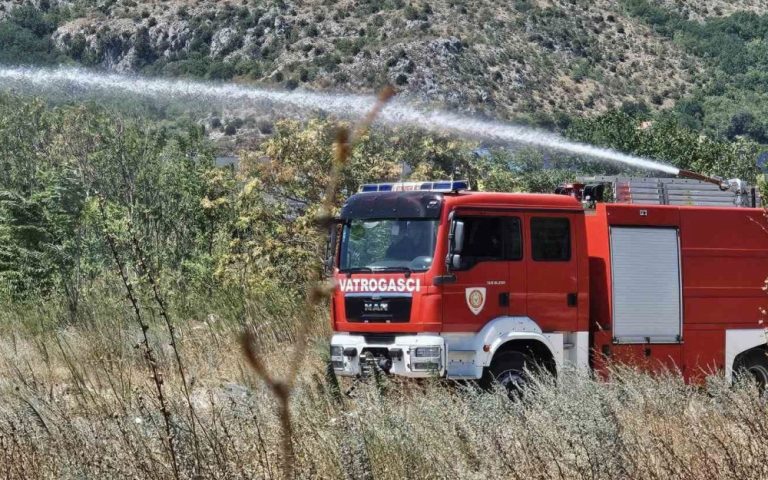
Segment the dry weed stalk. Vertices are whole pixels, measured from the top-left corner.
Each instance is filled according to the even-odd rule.
[[[295,478],[294,462],[295,454],[292,436],[293,431],[290,406],[290,399],[298,372],[306,353],[306,344],[311,322],[301,321],[295,343],[296,347],[289,366],[288,376],[281,380],[271,375],[261,358],[255,343],[256,338],[253,332],[244,332],[241,337],[242,348],[247,361],[259,377],[268,387],[277,401],[281,428],[282,470],[285,478]],[[387,103],[394,95],[394,89],[388,85],[380,92],[377,102],[352,134],[346,127],[341,127],[337,132],[334,147],[334,160],[323,200],[315,221],[315,226],[319,235],[324,235],[333,220],[333,210],[336,200],[342,170],[350,157],[352,146],[368,129]],[[332,293],[333,285],[322,281],[321,269],[313,269],[309,281],[310,287],[306,300],[306,311],[310,311]]]
[[[108,246],[111,254],[116,264],[119,275],[126,291],[126,295],[132,306],[135,318],[142,331],[142,338],[141,345],[143,349],[143,356],[146,362],[156,389],[157,398],[160,404],[161,413],[163,417],[166,436],[163,443],[171,460],[173,472],[176,479],[180,478],[178,459],[176,452],[171,415],[163,388],[164,380],[158,365],[156,356],[150,344],[148,333],[149,326],[143,317],[133,283],[129,279],[125,264],[121,258],[115,237],[108,229],[108,218],[106,210],[106,198],[99,193],[99,207]]]
[[[160,292],[160,288],[149,264],[148,264],[146,256],[136,236],[131,223],[129,222],[128,226],[134,253],[140,267],[152,289],[153,297],[159,308],[160,314],[163,319],[169,334],[170,341],[170,345],[173,351],[182,385],[183,392],[187,405],[190,418],[190,426],[198,469],[201,467],[200,462],[201,457],[199,440],[196,425],[198,421],[196,413],[189,390],[189,384],[186,376],[184,364],[178,346],[175,327],[171,321],[166,303]]]

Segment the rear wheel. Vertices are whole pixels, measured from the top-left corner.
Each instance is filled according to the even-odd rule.
[[[765,350],[761,349],[755,349],[739,356],[736,362],[734,369],[737,375],[744,377],[756,383],[760,391],[764,392],[768,383],[768,357]]]
[[[489,368],[490,381],[504,388],[508,395],[511,397],[519,396],[530,381],[530,372],[534,367],[534,363],[531,357],[519,351],[506,351],[498,354],[494,357]]]

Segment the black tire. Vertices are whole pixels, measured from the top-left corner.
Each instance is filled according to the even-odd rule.
[[[511,350],[496,354],[493,359],[487,373],[486,386],[490,386],[497,384],[506,390],[507,394],[511,397],[517,397],[522,394],[526,386],[530,381],[530,371],[534,370],[536,365],[531,357],[521,352]]]
[[[739,356],[734,366],[734,370],[737,376],[741,376],[755,382],[760,392],[765,392],[768,381],[768,357],[765,350],[761,349],[755,349]]]

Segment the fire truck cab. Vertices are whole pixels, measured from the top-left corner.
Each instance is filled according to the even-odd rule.
[[[331,303],[332,322],[331,361],[336,374],[351,376],[365,374],[367,368],[378,368],[388,373],[413,377],[441,376],[454,379],[495,379],[510,389],[526,379],[527,370],[535,365],[556,374],[569,364],[574,370],[603,369],[607,359],[637,364],[649,369],[673,368],[692,381],[721,370],[730,377],[735,370],[747,370],[764,384],[768,379],[768,365],[760,309],[764,301],[763,284],[768,271],[768,226],[760,208],[598,203],[595,209],[589,209],[574,195],[471,192],[465,182],[448,181],[367,185],[348,199],[341,212],[339,241],[334,240],[333,274],[336,286]]]

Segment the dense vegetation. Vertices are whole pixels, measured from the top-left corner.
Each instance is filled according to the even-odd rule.
[[[51,35],[60,23],[70,16],[69,10],[49,9],[42,10],[28,4],[11,10],[0,22],[0,63],[13,64],[31,64],[48,65],[64,61],[68,58],[56,50],[51,40]]]
[[[182,123],[176,125],[116,114],[99,107],[67,106],[50,107],[42,101],[0,95],[0,294],[6,298],[33,299],[55,293],[63,296],[75,318],[81,291],[102,277],[114,260],[104,241],[108,235],[115,236],[121,248],[133,251],[137,242],[151,266],[183,298],[220,284],[236,287],[273,285],[299,288],[309,265],[320,263],[321,242],[310,239],[310,224],[329,178],[335,124],[326,120],[278,122],[272,136],[255,150],[242,152],[239,170],[214,166],[214,149],[200,127]],[[552,191],[559,182],[574,179],[577,174],[620,173],[621,166],[597,163],[553,153],[485,147],[469,142],[407,131],[375,131],[363,137],[353,151],[341,185],[342,198],[354,192],[361,182],[399,178],[404,170],[412,180],[461,176],[482,189],[514,191]],[[572,123],[567,132],[572,138],[666,160],[684,168],[754,180],[756,145],[746,141],[732,143],[702,138],[670,121],[659,120],[643,130],[637,127],[646,117],[613,112]]]
[[[768,15],[758,15],[753,12],[737,12],[727,16],[707,19],[704,23],[686,19],[674,12],[658,6],[647,0],[624,0],[625,7],[631,15],[641,19],[652,27],[655,32],[671,39],[679,46],[705,61],[708,66],[706,83],[676,105],[675,114],[680,121],[694,129],[731,139],[741,136],[749,137],[761,143],[768,143],[768,124],[766,120],[768,100],[767,80],[768,54]]]
[[[321,344],[312,346],[292,402],[296,422],[293,437],[297,454],[294,461],[297,478],[397,479],[401,478],[626,479],[722,479],[765,478],[768,426],[764,402],[749,388],[734,389],[714,378],[705,390],[685,385],[676,376],[651,377],[627,370],[616,370],[610,383],[570,374],[557,383],[545,381],[522,402],[510,403],[504,394],[483,394],[465,386],[429,382],[419,385],[389,380],[357,385],[351,396],[339,395],[338,386],[324,375]],[[15,344],[3,338],[0,354],[0,371],[8,385],[0,386],[0,462],[5,478],[219,478],[223,479],[284,478],[278,465],[281,456],[279,427],[270,393],[244,370],[225,305],[209,303],[207,311],[226,320],[193,321],[179,326],[184,367],[195,381],[191,389],[192,416],[170,354],[160,359],[172,420],[178,474],[174,471],[165,438],[160,406],[133,343],[139,332],[120,321],[125,312],[114,298],[92,299],[88,306],[99,320],[73,327],[58,335],[31,336],[26,329],[17,329]],[[244,324],[262,322],[261,334],[284,340],[290,327],[307,316],[271,305],[244,318]],[[286,344],[270,339],[263,346],[269,369],[276,375],[285,373]],[[27,313],[2,311],[3,324],[13,317],[35,323],[55,313],[36,310]],[[153,347],[162,352],[164,335],[158,334]],[[321,315],[309,318],[322,326]]]

